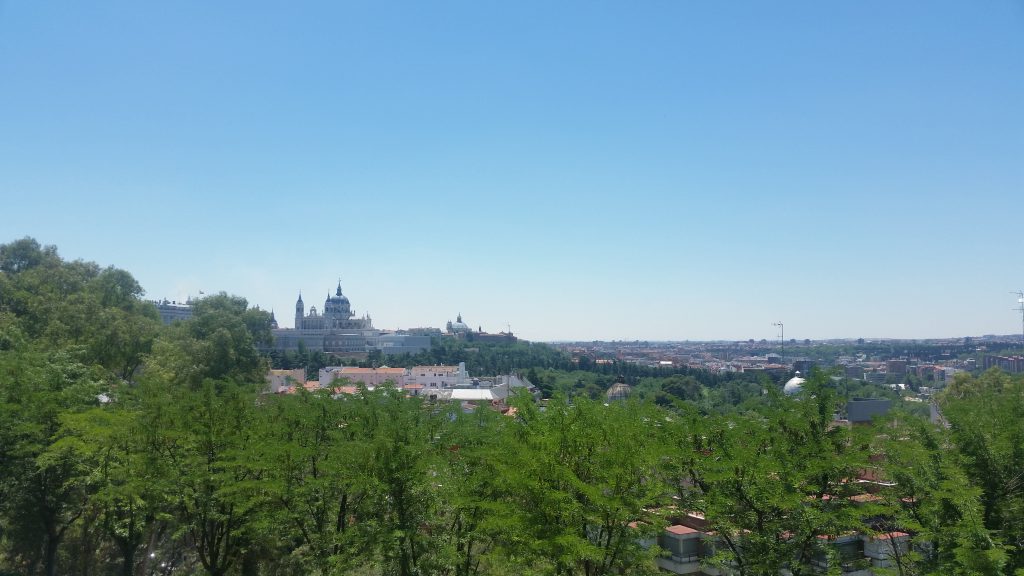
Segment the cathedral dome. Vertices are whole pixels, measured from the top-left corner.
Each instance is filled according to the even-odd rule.
[[[349,303],[348,298],[342,294],[341,285],[340,287],[340,280],[339,282],[334,296],[328,296],[327,302],[336,303]]]

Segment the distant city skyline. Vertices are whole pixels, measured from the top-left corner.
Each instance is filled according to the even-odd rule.
[[[1016,291],[1024,288],[1020,231],[1024,201],[1024,3],[1000,0],[991,2],[725,3],[392,3],[216,4],[185,1],[156,7],[125,1],[82,4],[2,3],[0,14],[0,243],[31,236],[62,254],[132,271],[152,300],[224,291],[241,295],[291,326],[297,293],[319,307],[339,279],[358,316],[368,311],[379,328],[442,327],[460,313],[472,328],[511,330],[527,340],[772,340],[782,319],[787,338],[936,338],[1020,333]]]

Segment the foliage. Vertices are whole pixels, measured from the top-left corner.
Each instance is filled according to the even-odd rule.
[[[882,539],[906,532],[914,546],[892,546],[892,574],[1012,575],[1024,568],[1024,379],[995,372],[957,379],[937,401],[948,429],[902,411],[876,425],[852,428],[833,421],[840,400],[872,389],[815,373],[796,397],[783,396],[771,381],[681,368],[647,368],[627,363],[574,362],[550,347],[526,343],[498,344],[443,340],[427,354],[368,359],[393,365],[465,363],[475,374],[518,371],[544,390],[545,402],[517,396],[504,411],[420,401],[388,386],[335,397],[328,393],[262,394],[267,365],[294,362],[308,370],[335,359],[311,353],[260,355],[270,341],[269,316],[235,295],[219,294],[198,301],[193,319],[163,327],[130,273],[81,261],[65,262],[53,248],[25,239],[0,246],[0,573],[287,575],[649,574],[667,552],[657,544],[665,526],[698,511],[705,517],[705,565],[747,574],[836,572],[846,559],[835,543],[853,532]],[[618,380],[634,386],[629,402],[605,402],[605,390]]]

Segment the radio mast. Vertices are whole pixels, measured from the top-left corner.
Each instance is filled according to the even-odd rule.
[[[772,323],[773,326],[778,326],[780,329],[781,356],[784,364],[785,364],[784,355],[784,347],[785,343],[784,336],[784,324],[782,321]],[[1024,294],[1022,294],[1022,298],[1024,298]]]

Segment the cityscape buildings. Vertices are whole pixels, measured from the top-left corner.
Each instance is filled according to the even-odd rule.
[[[431,345],[430,336],[421,334],[401,334],[375,329],[369,313],[357,318],[348,298],[344,295],[339,281],[334,294],[326,297],[322,310],[318,311],[315,305],[311,305],[307,312],[300,292],[295,305],[294,328],[272,328],[275,349],[283,351],[296,351],[301,349],[352,356],[361,356],[377,350],[385,354],[417,353],[429,349]]]

